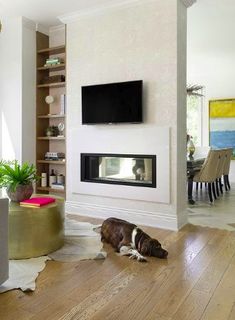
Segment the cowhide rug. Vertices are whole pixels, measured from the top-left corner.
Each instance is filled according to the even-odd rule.
[[[70,219],[66,219],[65,224],[65,243],[62,248],[46,256],[22,260],[9,260],[9,279],[0,286],[0,293],[2,293],[14,289],[20,289],[23,291],[34,291],[36,287],[36,279],[39,273],[44,269],[47,260],[52,260],[64,262],[71,262],[89,259],[105,259],[107,254],[102,249],[103,245],[100,239],[100,233],[93,231],[98,227],[94,225],[86,222],[80,222]]]

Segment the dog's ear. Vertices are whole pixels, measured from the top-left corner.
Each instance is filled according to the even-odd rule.
[[[142,244],[141,250],[141,254],[146,255],[147,255],[151,256],[154,250],[154,249],[161,248],[161,245],[158,240],[154,239],[145,239]]]
[[[149,239],[145,239],[142,244],[141,246],[140,253],[144,255],[148,255],[149,251]]]
[[[161,248],[161,244],[158,240],[154,239],[151,239],[151,242],[153,246],[157,248]]]
[[[151,239],[145,239],[142,244],[141,251],[142,254],[145,255],[151,256],[154,248],[156,248],[156,243],[155,241],[157,240]],[[157,245],[158,247],[158,244]]]

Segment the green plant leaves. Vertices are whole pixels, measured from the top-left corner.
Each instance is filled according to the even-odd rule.
[[[5,187],[12,191],[16,191],[15,190],[18,185],[27,185],[33,182],[38,180],[39,178],[36,173],[36,168],[33,164],[29,164],[26,162],[21,165],[19,164],[17,160],[11,161],[6,161],[2,160],[1,162],[0,160],[0,188]]]

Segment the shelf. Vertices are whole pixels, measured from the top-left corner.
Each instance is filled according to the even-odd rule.
[[[63,46],[60,46],[49,48],[42,49],[37,51],[38,54],[47,54],[52,55],[56,54],[65,53],[65,45],[61,45]]]
[[[47,191],[57,193],[65,193],[65,189],[55,189],[48,187],[37,187],[37,190],[43,191]]]
[[[60,70],[64,70],[65,68],[65,64],[63,63],[60,64],[51,66],[48,66],[38,67],[37,70],[40,71],[48,70],[53,71],[53,70],[55,71]]]
[[[56,88],[63,87],[66,85],[66,82],[60,82],[56,83],[42,84],[37,85],[37,88],[54,88],[52,87]]]
[[[65,137],[37,137],[38,140],[65,140]]]
[[[52,160],[37,160],[37,163],[46,164],[50,164],[61,165],[65,165],[66,163],[66,161]]]
[[[56,132],[56,136],[49,136],[47,130],[51,125],[66,124],[66,114],[60,114],[61,110],[61,95],[66,95],[66,78],[64,78],[67,66],[66,61],[66,46],[60,42],[50,47],[50,40],[49,36],[37,31],[36,36],[36,64],[35,68],[36,74],[36,93],[37,97],[36,102],[36,151],[36,161],[37,175],[40,176],[45,171],[49,177],[49,172],[52,168],[56,170],[58,174],[62,174],[66,178],[66,156],[65,152],[66,148],[66,142],[65,131],[61,132],[61,131]],[[37,193],[50,194],[57,194],[65,198],[66,194],[65,188],[63,189],[57,189],[56,186],[50,187],[48,183],[47,187],[42,187],[40,182],[38,182],[36,188]],[[53,150],[63,153],[64,158],[55,158],[45,157],[46,153]],[[45,104],[45,97],[52,94],[56,102],[53,106]],[[52,65],[46,64],[46,60],[54,57],[58,57],[60,63]],[[53,75],[59,75],[55,78],[49,78]],[[53,35],[53,41],[55,40]]]
[[[54,118],[65,118],[65,114],[61,115],[59,114],[55,114],[57,115],[43,115],[37,116],[37,118],[42,119],[48,119],[51,118],[49,119]]]

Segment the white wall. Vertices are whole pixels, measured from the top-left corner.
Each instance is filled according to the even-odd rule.
[[[2,157],[5,159],[17,159],[21,162],[22,156],[21,150],[22,146],[21,142],[22,130],[22,78],[22,20],[20,16],[16,18],[2,18],[2,30],[0,38],[0,93],[1,115],[1,129],[2,151]]]
[[[3,27],[0,37],[0,99],[1,121],[1,150],[2,158],[7,159],[16,159],[20,161],[24,161],[35,162],[35,87],[36,83],[35,70],[36,66],[35,57],[35,24],[22,17],[5,17],[1,19]]]
[[[80,214],[103,217],[114,215],[139,223],[174,229],[183,225],[186,221],[185,210],[186,206],[185,165],[185,148],[185,94],[178,95],[180,91],[185,92],[185,46],[184,31],[186,19],[186,8],[177,0],[139,1],[137,5],[111,8],[82,16],[64,19],[67,23],[67,211]],[[125,81],[143,78],[144,84],[144,123],[139,125],[81,126],[81,86],[92,84]],[[80,153],[85,150],[91,152],[111,153],[115,152],[124,153],[156,153],[159,165],[157,175],[158,187],[149,198],[141,196],[137,199],[141,188],[145,194],[153,192],[146,188],[126,187],[102,185],[93,185],[80,181],[79,170],[79,163]],[[180,77],[177,73],[178,67],[183,69]],[[177,19],[180,19],[180,27],[177,29]],[[138,131],[138,139],[134,138]],[[161,151],[164,144],[165,151]]]
[[[188,63],[187,82],[193,84],[200,84],[205,86],[205,103],[203,113],[203,146],[209,145],[209,136],[208,101],[214,99],[235,98],[234,79],[235,57],[235,36],[233,32],[235,28],[235,20],[234,18],[235,8],[234,4],[229,5],[228,1],[212,0],[203,0],[196,3],[193,7],[188,10]],[[232,161],[231,166],[230,181],[235,182],[235,161]]]
[[[36,132],[36,40],[35,23],[33,23],[29,20],[23,18],[22,23],[22,116],[22,162],[26,161],[31,163],[35,163],[36,155],[36,146],[35,142]]]

